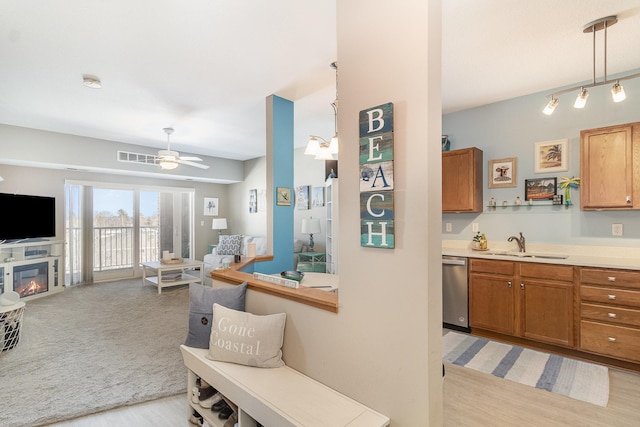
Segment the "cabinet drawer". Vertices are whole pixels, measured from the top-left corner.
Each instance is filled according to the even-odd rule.
[[[627,306],[636,308],[640,308],[640,292],[616,288],[610,288],[591,286],[580,286],[580,296],[582,302],[593,302]]]
[[[572,282],[573,280],[573,266],[568,266],[548,264],[530,263],[520,263],[519,267],[521,277],[533,277],[539,279],[546,279],[550,280]]]
[[[622,324],[636,327],[640,327],[640,310],[631,309],[611,306],[581,303],[581,315],[582,319],[587,319],[617,324]]]
[[[635,288],[640,289],[640,272],[632,271],[611,270],[603,269],[596,269],[582,268],[580,271],[580,279],[581,283],[595,284],[599,285],[616,286]]]
[[[633,361],[640,361],[640,329],[621,326],[616,326],[583,320],[581,323],[581,349],[587,351],[622,359]]]
[[[486,260],[482,259],[472,258],[470,264],[470,268],[471,272],[478,273],[487,273],[505,275],[514,275],[515,271],[515,263],[510,261],[494,260]]]

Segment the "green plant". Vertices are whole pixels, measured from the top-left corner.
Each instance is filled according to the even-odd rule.
[[[475,242],[479,242],[483,240],[486,240],[485,234],[480,232],[477,232],[475,236],[474,236],[472,240]]]

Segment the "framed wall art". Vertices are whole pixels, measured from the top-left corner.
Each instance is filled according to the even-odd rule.
[[[258,209],[257,202],[258,204],[257,197],[257,189],[250,189],[249,192],[249,213],[257,213]]]
[[[313,187],[312,190],[312,207],[314,208],[319,207],[323,207],[325,203],[324,188],[325,187]]]
[[[535,143],[534,154],[534,173],[545,173],[563,171],[568,171],[569,143],[568,139],[539,142]]]
[[[218,209],[219,205],[218,198],[213,198],[205,197],[204,200],[204,210],[203,214],[206,216],[218,216]]]
[[[490,160],[488,168],[489,172],[489,177],[488,188],[498,188],[517,187],[517,159],[513,157],[511,158],[507,158],[492,160]]]
[[[286,187],[277,187],[276,192],[276,205],[279,206],[291,206],[291,189]]]
[[[310,197],[309,199],[310,191],[310,186],[306,185],[296,187],[296,210],[306,210],[310,209]]]
[[[557,177],[551,178],[525,179],[525,200],[553,200],[555,195],[557,194]]]

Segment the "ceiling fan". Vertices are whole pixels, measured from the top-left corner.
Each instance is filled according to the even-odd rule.
[[[210,166],[194,162],[202,161],[200,157],[186,156],[181,157],[177,151],[172,151],[170,147],[170,135],[174,132],[174,128],[162,128],[167,135],[167,150],[159,150],[156,162],[162,169],[171,170],[177,168],[179,164],[183,164],[196,167],[203,169],[208,169]]]

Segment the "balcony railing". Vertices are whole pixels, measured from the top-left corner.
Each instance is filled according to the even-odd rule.
[[[134,231],[134,227],[94,227],[93,242],[94,263],[93,261],[94,271],[104,271],[127,268],[132,268],[136,262],[133,255]],[[140,227],[140,239],[139,258],[137,262],[142,262],[158,260],[160,252],[160,232],[159,227]]]

